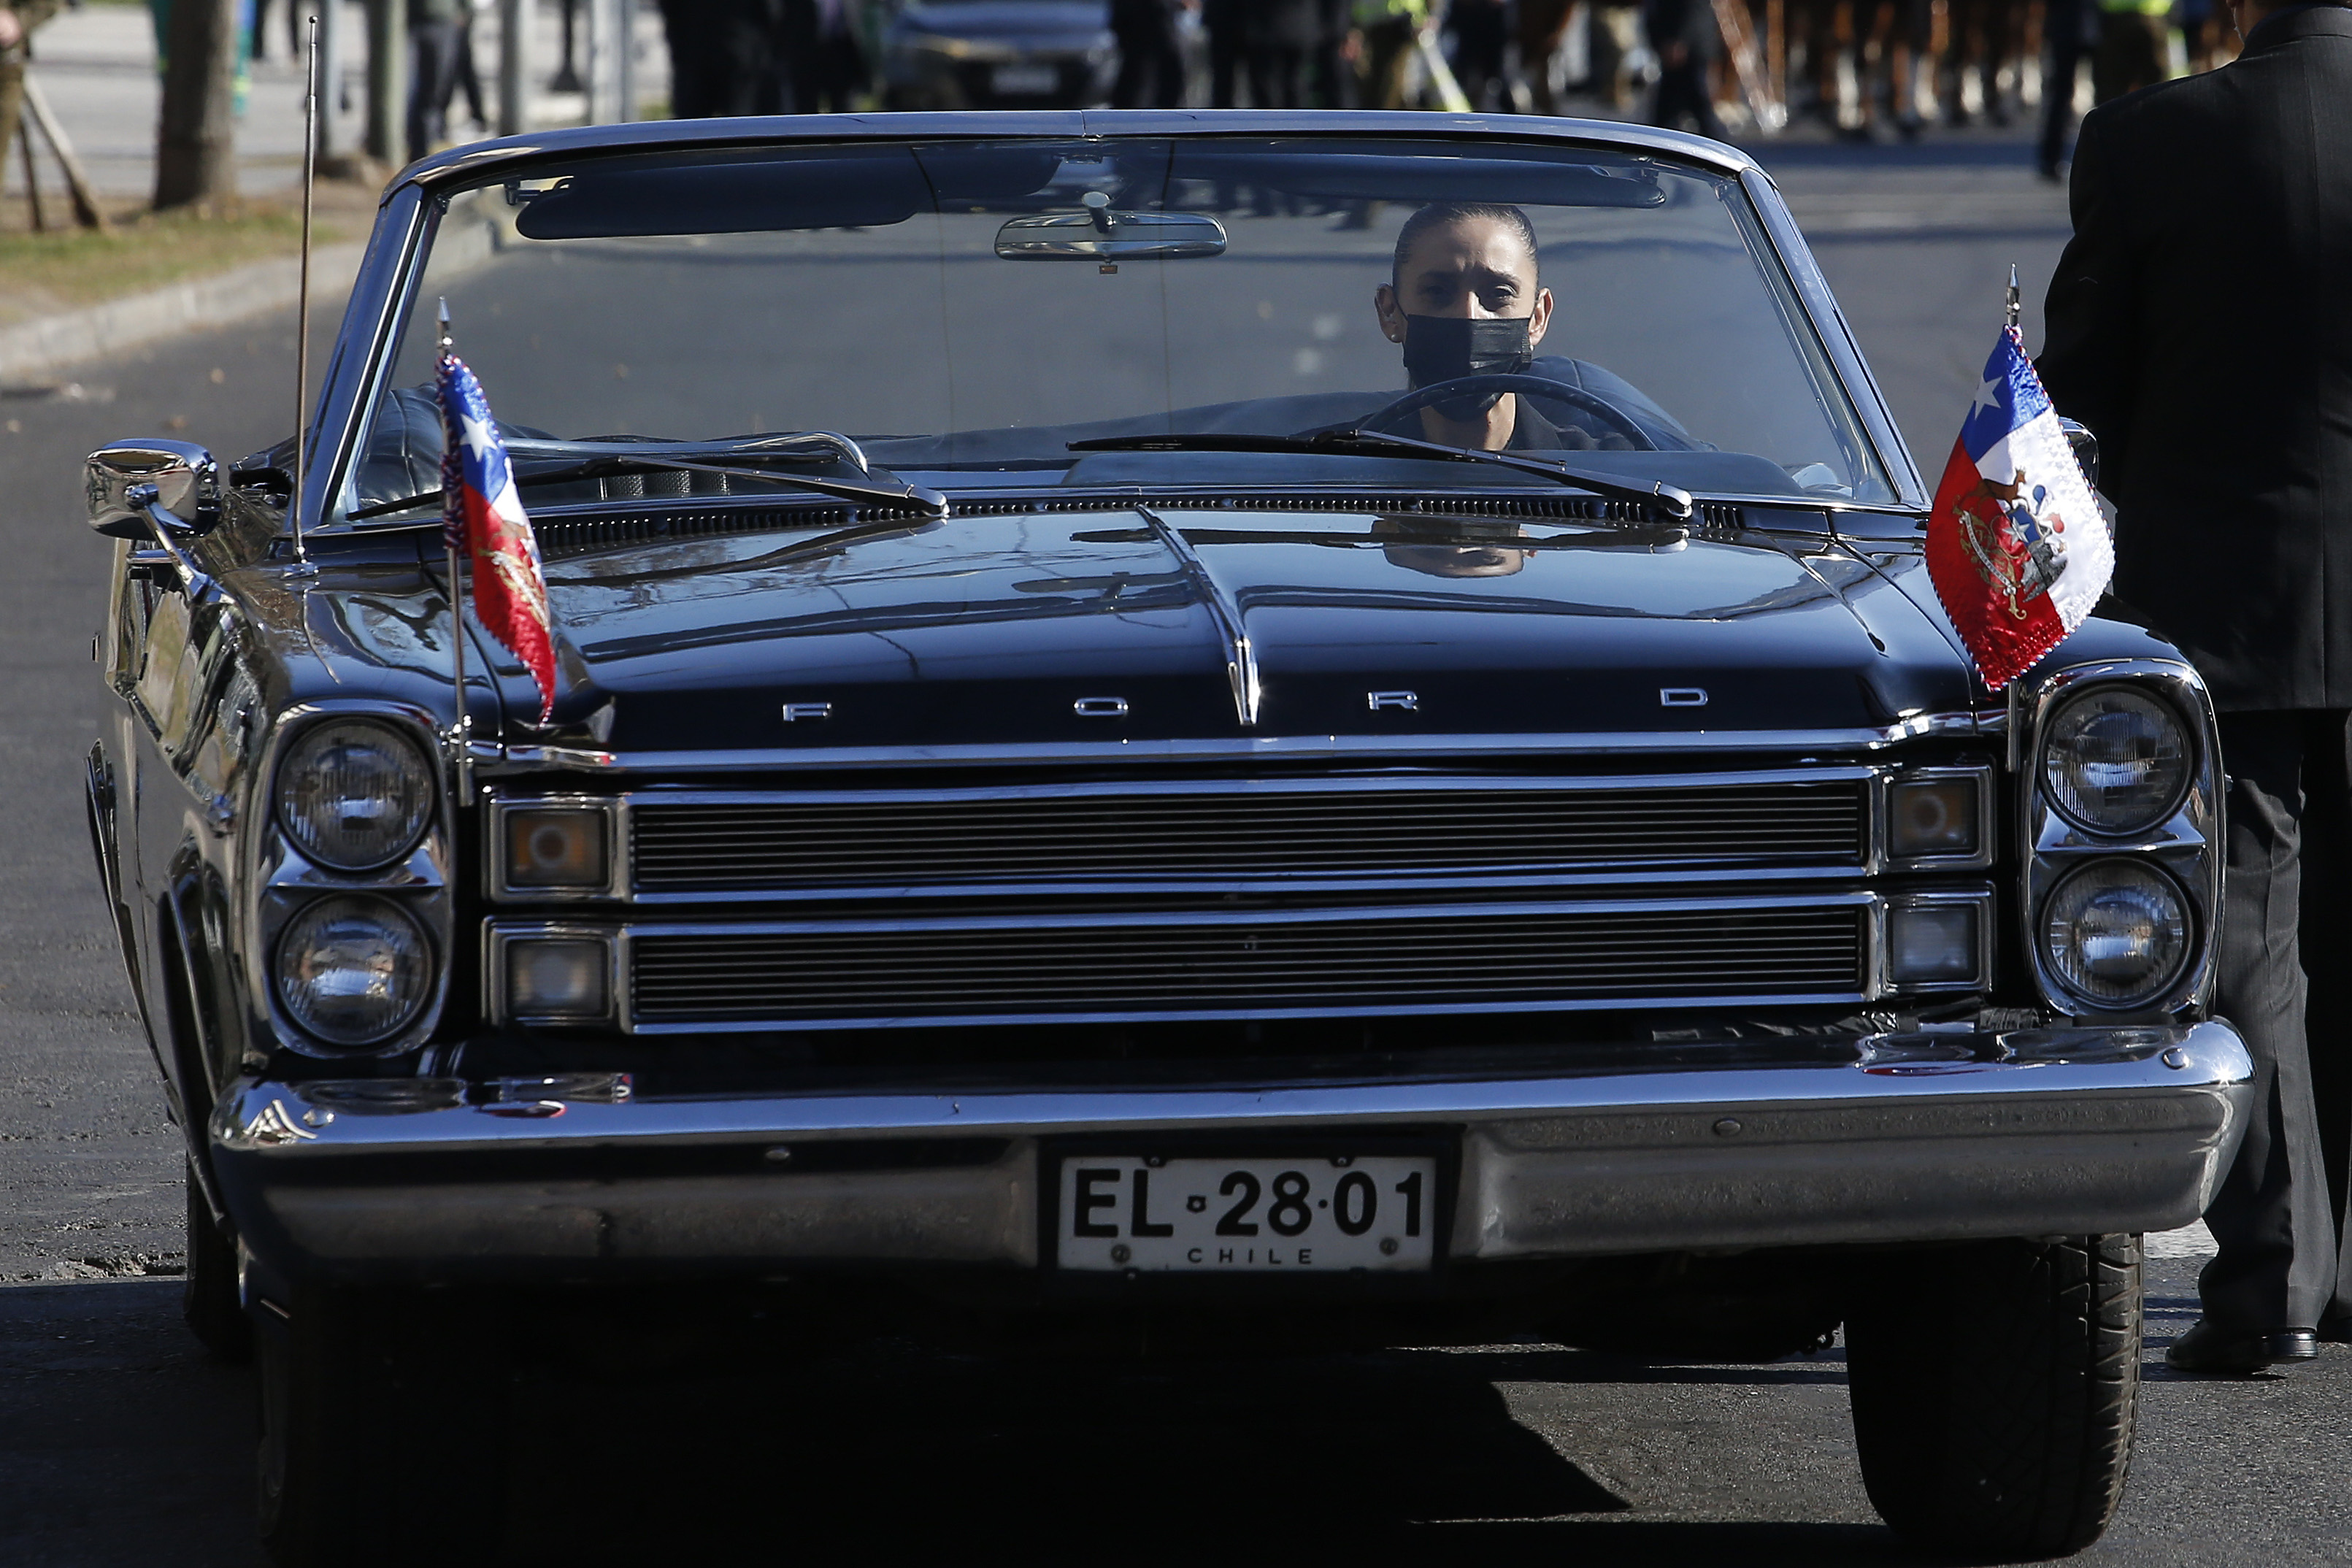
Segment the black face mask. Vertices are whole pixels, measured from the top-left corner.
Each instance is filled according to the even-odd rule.
[[[1475,319],[1408,314],[1402,357],[1413,387],[1419,388],[1476,374],[1526,373],[1532,363],[1531,318]],[[1445,400],[1434,405],[1442,416],[1460,423],[1482,416],[1496,405],[1502,395],[1496,392]]]

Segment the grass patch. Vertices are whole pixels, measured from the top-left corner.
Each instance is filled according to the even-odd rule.
[[[0,326],[229,269],[250,261],[298,253],[300,235],[299,212],[276,205],[247,204],[236,216],[207,217],[187,212],[121,216],[110,236],[78,229],[34,233],[13,225],[0,231]],[[331,243],[362,230],[351,215],[321,213],[314,223],[315,243]]]

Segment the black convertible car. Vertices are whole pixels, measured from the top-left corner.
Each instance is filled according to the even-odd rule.
[[[434,1537],[499,1507],[496,1378],[472,1378],[447,1420],[436,1389],[499,1350],[489,1303],[522,1289],[691,1291],[714,1279],[856,1297],[878,1321],[1117,1322],[1342,1344],[1540,1338],[1636,1354],[1768,1360],[1843,1340],[1870,1497],[1905,1536],[1961,1552],[2062,1554],[2097,1537],[2122,1492],[2139,1362],[2139,1236],[2199,1215],[2240,1135],[2250,1060],[2209,1005],[2220,812],[2212,721],[2196,671],[2145,628],[2096,617],[2009,692],[1983,688],[1926,586],[1923,484],[1771,180],[1726,146],[1629,127],[1507,117],[1057,112],[623,125],[484,144],[417,164],[390,188],[313,415],[299,495],[292,441],[226,467],[192,444],[127,440],[89,459],[90,523],[117,541],[99,655],[109,702],[88,775],[98,866],[189,1156],[189,1320],[214,1348],[262,1360],[262,1527],[282,1561],[419,1560]],[[440,302],[496,413],[544,554],[559,670],[551,719],[517,660],[449,608],[434,374]]]

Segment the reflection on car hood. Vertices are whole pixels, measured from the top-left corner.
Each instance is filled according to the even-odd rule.
[[[1238,724],[1219,624],[1193,581],[1137,512],[1114,510],[954,520],[812,550],[811,536],[767,533],[627,546],[551,562],[548,573],[565,673],[559,720],[609,707],[611,747],[632,752],[792,746],[994,744],[1284,735],[1515,734],[1883,728],[1912,714],[1969,707],[1966,671],[1931,616],[1842,545],[1797,535],[1688,536],[1667,529],[1344,514],[1215,510],[1162,512],[1191,542],[1221,598],[1238,610],[1258,659],[1265,699],[1254,731]],[[335,595],[350,655],[373,662],[430,666],[408,613],[376,613]],[[493,649],[510,712],[535,706],[519,666]],[[829,704],[827,719],[786,723],[786,704]],[[1124,717],[1081,715],[1086,698],[1123,700]],[[1413,709],[1369,707],[1371,691],[1415,693]],[[367,647],[388,627],[401,647]]]

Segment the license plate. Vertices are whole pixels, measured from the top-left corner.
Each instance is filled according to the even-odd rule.
[[[1009,65],[994,68],[992,77],[992,91],[1000,96],[1040,96],[1054,93],[1059,87],[1059,71],[1050,65]]]
[[[1065,1270],[1283,1274],[1357,1270],[1426,1271],[1434,1259],[1436,1161],[1429,1156],[1273,1158],[1150,1158],[1129,1155],[1068,1156],[1060,1164],[1056,1261]]]

